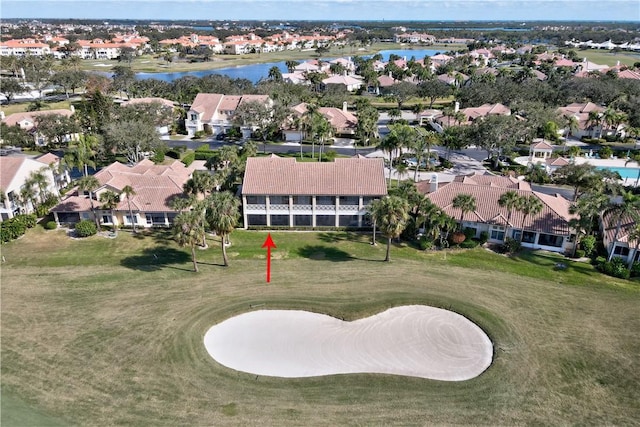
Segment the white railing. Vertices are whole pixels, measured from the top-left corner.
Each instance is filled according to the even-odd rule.
[[[287,204],[271,204],[269,205],[271,210],[287,210],[289,209],[289,205]]]
[[[310,205],[297,204],[299,205],[294,204],[293,206],[292,204],[292,210],[297,211],[311,211],[312,209],[312,205],[308,204]]]
[[[340,205],[339,210],[342,211],[357,211],[359,210],[359,206],[357,205]]]
[[[335,205],[316,205],[316,210],[321,211],[335,211],[336,208]]]

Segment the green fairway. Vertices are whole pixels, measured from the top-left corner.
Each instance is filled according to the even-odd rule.
[[[383,263],[385,245],[371,246],[369,234],[272,232],[277,248],[272,251],[271,284],[265,284],[265,232],[236,231],[231,235],[230,267],[224,268],[217,238],[208,238],[209,249],[197,251],[200,273],[193,273],[188,251],[177,247],[161,232],[136,236],[121,231],[114,240],[98,236],[83,240],[70,239],[63,230],[33,229],[19,240],[2,246],[1,318],[2,328],[2,425],[311,425],[466,424],[505,425],[540,424],[632,425],[640,418],[638,358],[640,354],[639,284],[600,275],[590,265],[564,260],[568,268],[556,270],[557,255],[536,252],[510,258],[478,248],[470,251],[422,252],[405,245],[392,247],[391,263]],[[494,364],[478,378],[462,382],[445,382],[388,375],[363,374],[294,379],[259,377],[225,368],[210,358],[203,345],[204,333],[215,323],[253,309],[302,309],[352,320],[405,304],[426,304],[462,313],[485,330],[494,343]]]

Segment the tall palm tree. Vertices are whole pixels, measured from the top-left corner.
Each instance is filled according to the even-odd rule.
[[[49,184],[49,180],[46,174],[48,167],[45,166],[39,170],[30,172],[29,177],[34,186],[36,186],[38,190],[38,195],[40,203],[44,203],[48,197],[48,193],[47,188]]]
[[[507,226],[512,226],[510,220],[512,215],[512,211],[517,208],[522,199],[521,198],[516,191],[511,190],[506,192],[501,195],[498,201],[499,206],[506,208],[508,213],[507,218]]]
[[[602,138],[602,129],[603,125],[602,120],[602,116],[600,112],[593,110],[588,113],[588,118],[587,123],[591,131],[591,137],[593,137],[595,129],[599,128],[598,138]]]
[[[25,180],[25,182],[20,190],[19,195],[24,208],[25,214],[29,211],[27,208],[27,203],[30,203],[33,210],[35,210],[36,204],[36,190],[34,184],[30,180]]]
[[[173,234],[173,239],[177,242],[180,247],[188,246],[190,247],[194,271],[198,273],[198,268],[197,264],[195,246],[201,242],[205,233],[201,218],[201,213],[194,211],[186,211],[177,215],[174,221]]]
[[[133,232],[135,235],[136,231],[136,222],[133,216],[133,214],[131,206],[131,197],[136,195],[136,193],[133,188],[129,185],[126,185],[122,190],[122,194],[124,194],[126,198],[128,207],[129,215],[129,217],[132,223],[133,228]]]
[[[238,199],[231,193],[226,192],[212,193],[207,199],[207,204],[206,219],[210,228],[220,236],[222,252],[223,256],[224,266],[228,266],[228,259],[226,249],[228,243],[228,237],[238,224],[240,203]]]
[[[611,247],[609,252],[608,261],[612,259],[614,250],[614,246],[621,230],[622,225],[622,221],[629,217],[636,218],[640,212],[640,197],[636,195],[631,191],[622,190],[622,197],[620,203],[615,202],[611,204],[605,215],[609,215],[611,219],[616,222],[616,229],[611,243]]]
[[[519,241],[522,242],[524,233],[524,227],[527,217],[531,216],[535,216],[541,212],[543,208],[543,204],[537,197],[533,195],[521,197],[521,203],[518,205],[517,210],[524,214],[521,223],[521,230],[520,237]]]
[[[451,205],[455,208],[460,209],[461,213],[460,218],[459,230],[462,231],[463,225],[463,221],[465,213],[472,212],[476,210],[476,201],[474,197],[469,194],[461,193],[454,197]]]
[[[417,136],[416,130],[411,126],[403,124],[395,124],[389,126],[390,132],[382,141],[379,148],[389,153],[390,164],[389,179],[389,187],[391,184],[391,172],[393,168],[394,153],[399,149],[406,147],[412,147]]]
[[[82,172],[83,176],[88,176],[88,165],[95,169],[96,165],[92,159],[95,154],[95,150],[98,144],[98,141],[96,137],[92,135],[82,135],[77,142],[76,149],[65,154],[65,160],[67,164],[77,168]]]
[[[385,261],[390,262],[390,250],[392,238],[398,238],[405,228],[409,219],[409,203],[403,198],[396,196],[389,196],[372,202],[369,206],[369,211],[375,223],[379,227],[380,231],[387,239],[387,244]]]
[[[93,215],[96,225],[97,229],[100,230],[100,223],[97,215],[95,211],[95,207],[93,202],[94,198],[93,192],[100,186],[98,179],[93,176],[84,176],[78,180],[78,187],[81,191],[89,193],[89,197],[92,215]]]
[[[281,82],[283,78],[282,77],[282,73],[279,67],[277,66],[273,66],[269,69],[268,76],[269,80],[271,80],[277,82]]]

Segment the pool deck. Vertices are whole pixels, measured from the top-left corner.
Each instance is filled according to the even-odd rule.
[[[625,158],[602,159],[593,157],[577,157],[571,160],[577,164],[590,164],[597,167],[633,168],[640,168],[640,164],[635,161],[629,161]],[[633,177],[631,178],[624,178],[621,180],[625,186],[636,186],[638,179]],[[518,164],[527,165],[530,163],[530,157],[525,156],[514,159]],[[539,163],[543,163],[542,159],[536,159]]]

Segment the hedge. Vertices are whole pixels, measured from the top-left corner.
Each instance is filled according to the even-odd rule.
[[[181,161],[186,165],[184,166],[190,166],[196,158],[196,156],[195,152],[192,152],[188,153],[183,157]]]
[[[34,214],[21,214],[0,223],[0,240],[2,243],[6,243],[19,237],[25,234],[27,228],[31,228],[36,225],[37,219]]]
[[[83,220],[78,222],[75,226],[76,233],[78,237],[88,237],[97,234],[97,229],[96,225],[93,221],[89,220]]]

